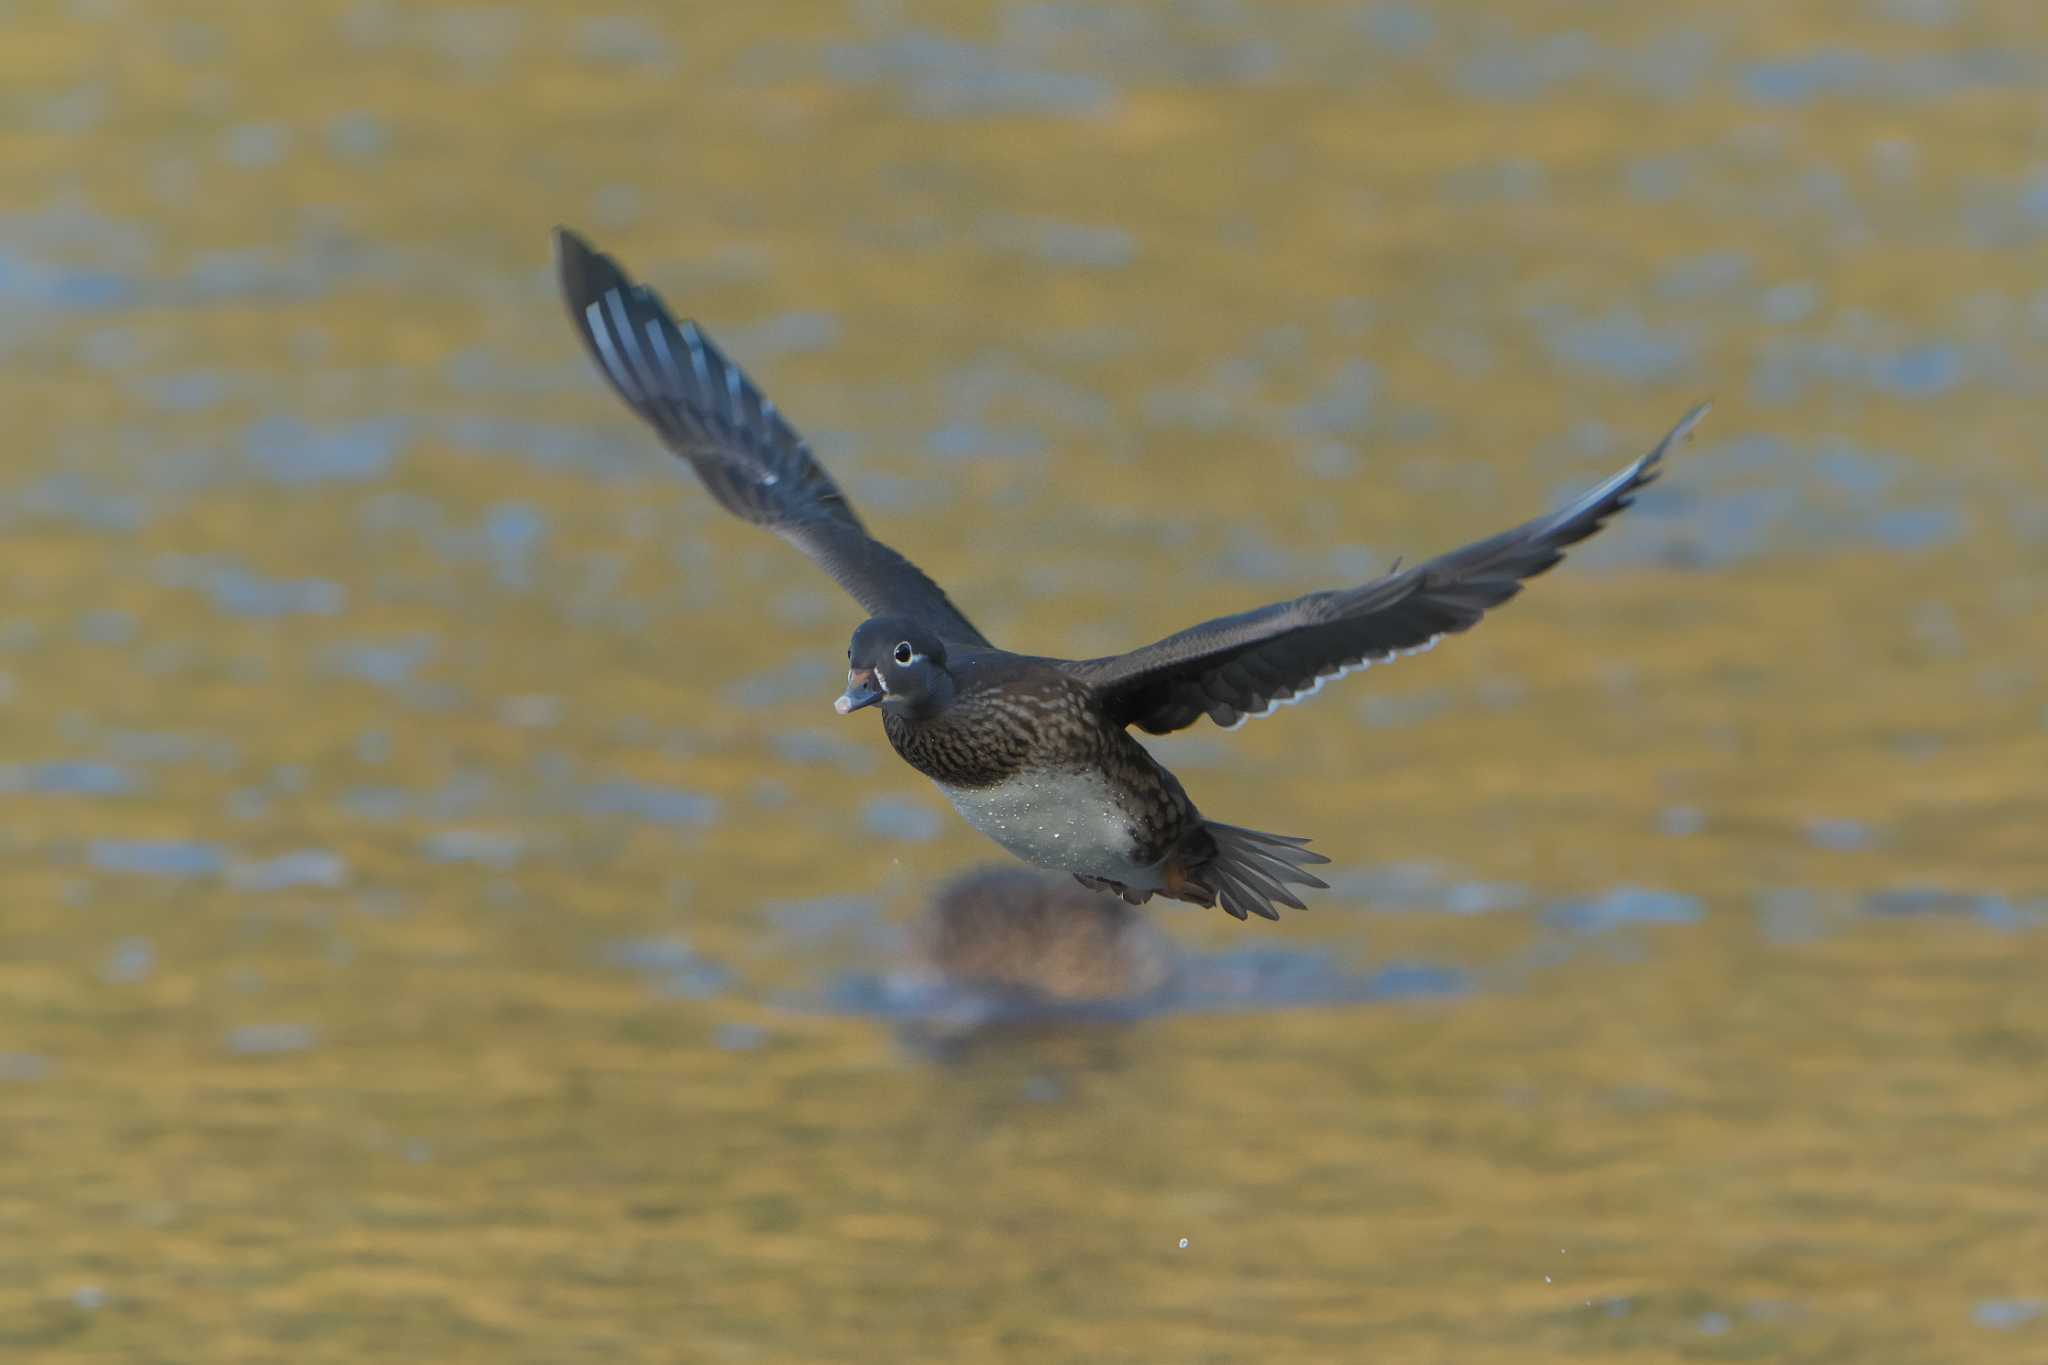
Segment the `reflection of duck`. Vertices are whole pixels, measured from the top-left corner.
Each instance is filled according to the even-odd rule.
[[[1395,962],[1363,975],[1322,951],[1250,945],[1219,954],[1180,953],[1149,917],[1118,899],[1097,896],[1066,878],[1017,867],[982,867],[941,885],[910,928],[895,970],[879,976],[853,973],[841,978],[830,998],[834,1010],[893,1020],[900,1040],[935,1057],[954,1057],[971,1044],[1002,1035],[1041,1035],[1077,1026],[1130,1023],[1170,1013],[1311,1008],[1457,996],[1470,988],[1464,973],[1453,967]]]
[[[1148,996],[1164,987],[1175,973],[1174,953],[1164,937],[1142,914],[1119,899],[1097,895],[1069,879],[1011,867],[983,867],[944,884],[912,929],[911,959],[918,974],[959,988],[1053,1006],[1111,1002]]]

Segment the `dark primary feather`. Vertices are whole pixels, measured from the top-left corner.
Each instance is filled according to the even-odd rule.
[[[1078,662],[1069,667],[1094,688],[1111,720],[1157,734],[1184,728],[1205,715],[1226,728],[1311,693],[1332,676],[1429,647],[1444,635],[1469,629],[1489,610],[1517,595],[1523,581],[1559,563],[1567,547],[1593,534],[1652,480],[1665,453],[1689,434],[1708,409],[1704,403],[1689,411],[1651,452],[1556,513],[1355,588],[1322,592],[1197,625],[1130,654]]]
[[[750,523],[769,528],[799,546],[872,614],[914,617],[949,642],[988,648],[988,642],[932,580],[900,554],[870,537],[837,485],[816,461],[803,439],[743,372],[692,322],[676,323],[652,288],[634,283],[615,262],[568,229],[556,230],[559,275],[570,317],[611,388],[690,465],[720,505]]]

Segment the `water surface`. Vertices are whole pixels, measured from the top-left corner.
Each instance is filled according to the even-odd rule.
[[[12,423],[0,508],[10,579],[0,637],[0,1344],[8,1360],[561,1359],[2008,1361],[2047,1350],[2048,912],[2048,474],[2038,420],[2048,347],[2048,17],[2019,0],[1857,0],[1788,6],[1063,4],[459,5],[307,0],[284,9],[83,0],[6,9],[0,400]],[[1211,814],[1317,838],[1335,889],[1275,926],[1174,907],[1156,926],[1243,1008],[1128,1009],[934,1063],[847,981],[883,982],[933,887],[992,853],[857,720],[829,712],[853,607],[786,548],[723,516],[601,389],[560,315],[545,256],[554,223],[580,225],[705,323],[800,423],[869,519],[1013,648],[1090,655],[1497,531],[1619,467],[1702,395],[1718,401],[1700,439],[1630,516],[1477,632],[1227,737],[1205,728],[1159,745]]]

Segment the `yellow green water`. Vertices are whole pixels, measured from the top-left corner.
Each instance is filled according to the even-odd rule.
[[[9,1360],[2028,1360],[2048,1352],[2048,476],[2039,423],[2048,346],[2048,12],[2019,0],[1665,6],[1414,4],[507,6],[73,3],[0,6],[0,410],[8,414],[0,710],[0,1357]],[[836,989],[892,970],[890,936],[951,873],[995,855],[831,698],[853,608],[789,550],[722,516],[599,386],[558,314],[545,255],[555,222],[578,224],[709,326],[810,434],[868,517],[1008,646],[1089,655],[1496,530],[1620,465],[1701,395],[1718,407],[1655,497],[1477,633],[1227,737],[1206,729],[1161,745],[1211,815],[1316,837],[1339,886],[1275,926],[1174,907],[1157,918],[1187,952],[1228,963],[1254,945],[1342,976],[1422,963],[1458,989],[1327,1004],[1289,994],[1009,1042],[935,1065]]]

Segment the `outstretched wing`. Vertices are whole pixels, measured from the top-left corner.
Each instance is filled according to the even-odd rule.
[[[1313,694],[1330,678],[1429,648],[1445,635],[1463,631],[1519,592],[1523,581],[1557,565],[1567,547],[1592,535],[1654,478],[1663,455],[1690,433],[1708,409],[1703,403],[1690,410],[1651,452],[1559,511],[1409,569],[1395,571],[1354,589],[1326,591],[1197,625],[1132,653],[1070,664],[1068,668],[1093,687],[1112,720],[1157,734],[1185,728],[1205,714],[1227,728]]]
[[[692,322],[677,324],[653,289],[633,282],[614,261],[569,229],[557,229],[555,240],[561,284],[571,319],[610,386],[694,471],[721,506],[749,523],[765,527],[796,544],[873,615],[899,615],[918,620],[949,642],[986,649],[989,643],[928,576],[900,554],[869,536],[838,486],[816,461],[802,438],[742,371]]]

